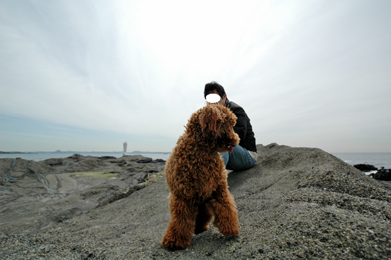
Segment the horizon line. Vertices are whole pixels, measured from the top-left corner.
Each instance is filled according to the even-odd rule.
[[[0,151],[0,154],[7,154],[28,153],[125,153],[122,151],[65,151],[58,150],[54,151]],[[166,152],[158,151],[160,152],[144,151],[140,151],[136,150],[131,152],[125,152],[127,153],[125,154],[137,153],[172,153],[170,152]]]

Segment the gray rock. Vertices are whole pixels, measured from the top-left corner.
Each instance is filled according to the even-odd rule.
[[[51,166],[62,165],[63,165],[63,159],[61,158],[54,158],[50,159],[44,160],[44,163]]]
[[[152,158],[144,158],[146,159],[137,160],[138,163],[148,163],[152,162]]]
[[[146,157],[127,158],[119,160],[111,157],[106,158],[89,156],[74,155],[67,158],[50,159],[38,162],[20,159],[0,159],[0,172],[2,182],[0,186],[0,203],[2,209],[0,213],[0,231],[8,233],[15,233],[19,232],[30,233],[42,229],[47,229],[73,217],[87,212],[113,196],[113,194],[127,191],[130,187],[137,186],[137,190],[142,186],[137,185],[148,180],[146,178],[152,169],[156,172],[157,167],[164,168],[164,163],[153,164],[154,166],[141,165],[134,160],[146,159]],[[119,161],[123,161],[125,165],[138,170],[130,173],[126,168],[119,166]],[[91,172],[94,177],[83,176],[83,172]],[[104,178],[105,174],[113,178]]]
[[[169,191],[164,178],[151,185],[138,189],[118,190],[101,202],[100,206],[92,209],[87,213],[74,216],[50,228],[29,233],[19,229],[9,229],[5,232],[4,224],[0,227],[5,235],[0,236],[2,257],[8,259],[37,258],[36,252],[42,252],[42,246],[51,245],[45,252],[47,258],[81,259],[85,258],[108,259],[300,259],[391,259],[390,245],[391,241],[391,191],[378,182],[335,157],[319,149],[295,148],[274,144],[266,146],[258,145],[258,161],[254,167],[246,171],[229,173],[228,182],[239,211],[240,236],[232,238],[224,238],[212,224],[209,231],[194,236],[190,247],[185,250],[172,252],[165,249],[160,244],[170,217],[167,203]]]
[[[132,161],[135,161],[147,159],[149,157],[145,157],[141,155],[124,155],[120,158],[118,159],[124,159]]]

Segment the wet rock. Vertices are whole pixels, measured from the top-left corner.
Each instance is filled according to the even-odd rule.
[[[118,161],[118,165],[122,167],[126,166],[127,165],[127,161],[125,160],[123,160],[119,162]]]
[[[74,155],[67,157],[70,159],[76,160],[77,161],[81,160],[84,156],[83,156],[79,154],[74,154]]]
[[[391,181],[391,169],[384,169],[384,167],[383,167],[375,173],[369,175],[373,178],[377,180]]]
[[[116,159],[116,157],[112,156],[103,156],[99,157],[99,159],[104,160],[112,159]]]
[[[129,161],[133,161],[142,160],[147,158],[149,157],[145,157],[141,155],[124,155],[118,159],[124,159]]]
[[[146,159],[137,160],[138,163],[149,163],[153,161],[152,158],[144,158]]]
[[[359,169],[359,170],[364,172],[368,172],[376,170],[378,170],[375,166],[367,164],[357,164],[353,166],[358,169]]]

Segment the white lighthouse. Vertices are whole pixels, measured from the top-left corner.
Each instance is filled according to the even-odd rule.
[[[126,155],[127,151],[127,142],[124,142],[123,145],[123,153],[124,151],[123,155]]]

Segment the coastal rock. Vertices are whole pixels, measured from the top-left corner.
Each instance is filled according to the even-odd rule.
[[[169,190],[163,178],[150,185],[146,185],[139,189],[133,188],[125,190],[111,188],[112,194],[97,207],[91,208],[88,212],[81,214],[76,205],[78,200],[74,199],[73,207],[64,209],[64,221],[55,223],[35,231],[21,229],[9,223],[0,226],[0,251],[4,259],[25,259],[38,258],[37,252],[44,252],[47,259],[195,259],[387,259],[391,258],[390,246],[391,242],[391,191],[381,183],[335,157],[319,149],[309,148],[295,148],[273,144],[268,146],[258,145],[258,160],[254,167],[246,171],[229,173],[228,182],[238,208],[240,227],[240,236],[231,238],[224,238],[212,224],[209,230],[193,237],[191,245],[188,249],[173,252],[165,249],[160,244],[170,218],[168,207],[168,198]],[[148,166],[156,164],[146,163],[138,166]]]
[[[367,164],[357,164],[355,165],[353,166],[361,171],[366,172],[368,172],[378,170],[375,166]]]
[[[44,163],[51,166],[62,165],[63,165],[63,159],[61,158],[53,158],[45,160],[44,159]]]
[[[120,158],[123,158],[127,160],[134,161],[143,160],[149,157],[145,157],[140,155],[124,155]]]
[[[377,180],[391,181],[391,169],[384,169],[384,167],[383,167],[375,173],[369,175],[372,177]]]
[[[138,163],[148,163],[152,162],[152,159],[151,158],[147,158],[145,159],[137,160]]]
[[[112,156],[102,156],[100,157],[99,158],[99,159],[104,160],[110,159],[114,159],[115,161],[116,157]]]
[[[0,213],[0,230],[7,233],[12,232],[22,232],[27,233],[42,229],[47,229],[73,217],[85,213],[106,201],[117,193],[126,192],[132,187],[146,187],[137,185],[144,182],[148,182],[148,177],[152,172],[156,175],[164,169],[164,163],[147,164],[142,167],[134,160],[151,159],[143,156],[117,158],[113,157],[103,157],[84,156],[76,154],[67,158],[61,158],[49,159],[38,162],[20,159],[0,159],[0,172],[1,176],[0,195],[0,204],[2,209]],[[128,167],[121,167],[121,162]],[[136,171],[128,171],[129,167]]]

